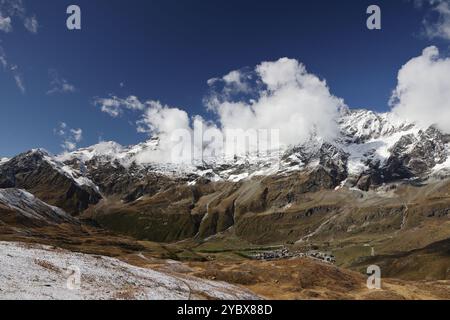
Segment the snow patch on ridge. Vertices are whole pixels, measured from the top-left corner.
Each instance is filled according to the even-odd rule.
[[[446,149],[447,158],[443,163],[439,164],[436,165],[433,169],[433,174],[440,175],[438,174],[442,174],[445,175],[450,174],[450,156],[447,155],[450,155],[450,145],[447,145],[447,151]]]
[[[50,155],[50,153],[43,149],[32,149],[30,154],[36,153],[40,155],[44,161],[51,165],[54,169],[63,175],[72,180],[80,187],[87,186],[99,192],[99,188],[89,179],[85,177],[79,172],[78,172],[69,166],[65,165],[63,162],[59,161],[57,157]]]
[[[73,222],[76,220],[59,208],[51,206],[40,200],[30,193],[24,190],[18,189],[0,189],[0,204],[18,212],[27,218],[42,221],[49,223],[66,222]]]
[[[405,131],[401,131],[383,135],[378,135],[374,138],[370,138],[366,142],[358,144],[359,143],[343,144],[341,145],[342,149],[349,154],[348,167],[348,173],[351,175],[358,175],[368,169],[367,163],[369,162],[373,163],[377,162],[384,163],[391,155],[390,151],[402,136],[410,134],[417,135],[421,129],[414,127],[413,128]]]

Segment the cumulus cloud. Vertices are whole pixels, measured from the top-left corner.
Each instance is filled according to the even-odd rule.
[[[172,155],[174,146],[177,142],[173,140],[174,133],[177,131],[190,134],[192,133],[191,120],[186,112],[178,108],[164,105],[157,101],[150,100],[142,102],[135,96],[130,96],[126,98],[122,98],[112,95],[107,98],[98,98],[94,99],[94,105],[99,106],[102,111],[114,118],[121,116],[125,110],[133,111],[137,111],[141,113],[140,119],[136,123],[138,132],[147,134],[150,136],[158,137],[159,141],[159,147],[157,151],[153,150],[146,150],[136,156],[138,162],[144,163],[155,162],[170,162],[172,158],[174,162],[181,162],[188,161],[188,156],[173,159]],[[190,142],[186,141],[181,148],[191,148]]]
[[[285,146],[294,145],[305,142],[313,133],[325,139],[333,139],[337,132],[336,119],[340,108],[344,106],[344,101],[331,94],[325,81],[308,72],[303,64],[294,59],[283,58],[273,62],[263,62],[254,69],[254,76],[246,78],[253,82],[252,88],[257,88],[249,95],[230,97],[230,93],[227,89],[225,94],[215,91],[206,100],[208,107],[219,115],[220,126],[223,130],[237,128],[246,130],[253,129],[272,129],[279,130],[281,144]]]
[[[76,91],[76,87],[68,82],[66,79],[60,77],[58,72],[56,70],[52,69],[49,71],[50,83],[50,88],[47,92],[48,95],[68,93],[72,93]]]
[[[138,127],[137,130],[142,133],[147,133],[151,136],[159,137],[159,147],[157,151],[151,150],[147,150],[137,156],[137,161],[142,163],[155,162],[170,162],[181,163],[190,161],[193,147],[191,138],[192,134],[191,120],[186,112],[176,107],[170,107],[166,105],[162,105],[159,101],[147,101],[145,109],[141,119],[137,123]],[[174,149],[176,145],[179,149],[178,154],[174,157]],[[186,139],[180,141],[176,138],[183,138],[184,133]],[[181,135],[175,136],[178,131]]]
[[[335,138],[338,130],[336,121],[341,107],[345,106],[344,101],[331,94],[325,81],[308,72],[303,64],[293,59],[283,58],[273,62],[263,62],[252,70],[235,70],[222,77],[209,80],[211,91],[204,101],[207,108],[216,115],[216,122],[206,121],[200,116],[190,116],[182,108],[171,107],[152,100],[142,102],[136,97],[120,98],[113,96],[104,99],[96,98],[94,104],[113,117],[118,117],[126,110],[141,111],[141,118],[137,123],[137,130],[159,138],[160,148],[168,151],[158,156],[151,152],[142,156],[142,161],[168,161],[167,154],[175,145],[180,146],[177,138],[182,138],[183,133],[194,137],[199,132],[207,132],[209,138],[204,140],[188,139],[189,143],[181,145],[180,149],[189,150],[193,153],[205,151],[208,155],[223,152],[223,144],[218,142],[218,137],[230,138],[230,133],[239,130],[244,133],[251,132],[276,132],[282,147],[297,145],[307,141],[313,135],[326,140]],[[256,143],[260,145],[259,136]]]
[[[213,78],[207,81],[207,84],[211,87],[219,84],[223,84],[222,89],[223,90],[222,94],[230,94],[238,92],[247,93],[251,91],[249,83],[252,77],[251,73],[245,70],[234,70],[229,73],[221,78]]]
[[[61,148],[66,152],[75,150],[77,147],[78,143],[82,141],[83,135],[82,137],[83,133],[82,129],[77,129],[69,128],[66,122],[59,122],[58,127],[54,129],[54,134],[62,138]]]
[[[433,125],[450,134],[450,58],[441,56],[437,47],[432,46],[425,49],[420,56],[412,59],[403,66],[399,72],[397,86],[393,93],[390,103],[392,107],[392,112],[419,125],[426,127]]]
[[[170,107],[166,105],[162,105],[159,101],[149,101],[145,103],[148,106],[145,110],[141,120],[138,121],[138,131],[142,133],[148,133],[151,135],[158,135],[166,133],[170,133],[178,129],[190,129],[190,122],[188,113],[178,108]]]

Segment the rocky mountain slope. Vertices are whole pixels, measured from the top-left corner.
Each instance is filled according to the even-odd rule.
[[[75,224],[78,222],[74,218],[59,208],[51,206],[36,198],[35,196],[24,190],[16,189],[0,189],[0,221],[12,223],[14,221],[14,225],[34,225],[32,226],[43,225],[60,224],[64,223]]]
[[[89,205],[97,203],[101,198],[98,188],[88,179],[84,177],[81,173],[73,171],[43,150],[33,150],[3,162],[0,166],[0,189],[17,188],[24,189],[46,202],[50,204],[61,208],[74,215],[76,215],[87,209]]]

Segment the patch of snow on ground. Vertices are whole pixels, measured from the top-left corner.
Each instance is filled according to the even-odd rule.
[[[62,300],[113,300],[117,299],[156,300],[166,300],[193,299],[201,297],[208,297],[226,300],[230,299],[249,300],[258,299],[258,297],[245,289],[224,283],[205,280],[179,275],[172,273],[168,274],[133,266],[113,258],[76,253],[44,246],[4,242],[0,242],[0,299]],[[78,270],[80,275],[78,284],[77,278]]]

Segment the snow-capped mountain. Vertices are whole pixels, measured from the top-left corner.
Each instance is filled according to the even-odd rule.
[[[373,111],[361,109],[355,110],[351,110],[347,108],[343,108],[341,111],[341,116],[338,122],[340,126],[342,136],[347,142],[360,143],[364,143],[368,141],[384,137],[391,136],[394,134],[412,129],[414,125],[400,119],[391,113],[377,113]]]
[[[106,165],[115,167],[135,176],[151,173],[188,180],[188,183],[194,183],[198,178],[214,181],[226,180],[235,182],[257,176],[288,174],[296,171],[309,170],[321,166],[334,173],[341,182],[347,182],[351,187],[356,186],[366,189],[373,185],[377,185],[400,179],[424,178],[447,169],[449,149],[448,137],[435,128],[421,128],[398,118],[392,113],[379,114],[369,110],[351,110],[343,108],[338,122],[340,133],[334,141],[326,141],[314,135],[308,142],[265,155],[251,155],[229,159],[211,159],[200,164],[145,163],[139,160],[141,154],[159,150],[159,142],[156,138],[134,146],[125,147],[113,142],[104,142],[55,157],[54,161],[61,164],[63,169],[78,180],[87,179],[93,171],[97,171]]]
[[[343,109],[338,124],[341,132],[330,142],[314,134],[304,143],[263,155],[250,155],[228,159],[217,158],[195,164],[145,163],[141,155],[159,151],[162,142],[156,138],[134,146],[125,147],[113,142],[105,142],[55,157],[42,150],[35,150],[19,155],[0,164],[0,189],[23,189],[50,206],[58,207],[71,215],[117,233],[158,242],[170,242],[193,238],[206,239],[235,227],[236,236],[264,242],[262,234],[272,239],[277,235],[267,231],[271,225],[275,225],[283,213],[292,211],[296,217],[311,217],[319,220],[315,228],[297,229],[297,218],[288,215],[285,222],[296,226],[280,235],[280,239],[294,241],[323,232],[335,225],[327,214],[344,212],[347,220],[341,221],[333,232],[345,232],[355,224],[354,217],[348,216],[353,210],[354,201],[366,197],[374,197],[386,205],[383,223],[400,228],[408,218],[403,207],[404,199],[389,201],[388,193],[419,185],[431,186],[440,183],[439,178],[450,176],[449,137],[433,127],[424,128],[402,121],[391,114],[378,114],[371,111]],[[366,220],[376,215],[370,207],[362,219],[361,225],[365,225]],[[323,194],[329,194],[333,206],[321,203]],[[437,216],[444,214],[440,207],[432,207]],[[303,208],[304,202],[313,202],[317,207]],[[13,209],[17,216],[22,216],[20,207]],[[389,220],[392,213],[395,217],[395,223]],[[392,212],[391,204],[398,206]],[[23,193],[20,198],[28,199]]]
[[[378,114],[372,111],[342,109],[338,123],[340,131],[338,136],[332,141],[326,141],[320,137],[312,135],[306,143],[276,151],[263,155],[250,155],[226,159],[217,158],[193,164],[149,163],[142,162],[142,155],[158,151],[161,146],[159,139],[153,139],[134,146],[125,147],[113,142],[103,142],[93,146],[57,156],[53,156],[43,150],[33,150],[10,159],[4,160],[0,163],[0,188],[21,188],[30,191],[38,197],[71,213],[82,212],[91,204],[95,204],[103,197],[102,193],[127,195],[127,199],[133,200],[151,191],[154,185],[153,181],[175,181],[192,185],[204,181],[222,181],[237,182],[255,177],[274,176],[287,176],[294,173],[324,170],[333,182],[328,187],[355,187],[365,191],[392,182],[420,180],[424,181],[431,177],[445,177],[450,171],[449,146],[449,137],[433,127],[422,128],[402,120],[390,113]]]

